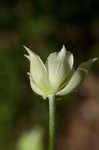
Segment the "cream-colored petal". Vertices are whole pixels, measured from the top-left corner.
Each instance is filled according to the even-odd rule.
[[[39,95],[43,96],[44,95],[43,91],[41,91],[33,80],[30,74],[29,76],[30,80],[30,84],[33,91]]]
[[[95,62],[99,59],[97,58],[91,58],[93,59],[89,59],[89,60],[85,62],[80,65],[80,68],[85,68],[83,69],[89,70],[93,64]]]
[[[74,90],[74,89],[78,87],[83,80],[86,75],[86,71],[79,69],[78,68],[76,72],[75,72],[70,80],[66,86],[60,91],[55,95],[64,95],[68,94]]]
[[[70,52],[69,53],[66,49],[64,45],[59,53],[55,52],[49,55],[49,56],[46,63],[47,69],[48,69],[49,77],[50,82],[53,89],[57,89],[60,85],[63,81],[64,83],[64,81],[70,72],[73,66],[73,56]]]
[[[25,47],[26,51],[28,52],[29,56],[25,56],[30,60],[30,72],[33,79],[37,86],[42,90],[49,88],[48,73],[45,66],[39,56],[30,50],[29,48]]]
[[[91,65],[97,60],[95,59],[91,59],[86,62],[82,63],[74,73],[67,85],[60,91],[55,95],[64,95],[68,94],[78,87],[85,78],[88,73],[88,70]]]

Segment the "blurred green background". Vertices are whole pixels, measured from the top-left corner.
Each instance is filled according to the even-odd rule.
[[[16,146],[20,140],[22,135],[29,131],[38,126],[44,130],[44,136],[43,140],[45,144],[46,149],[48,149],[48,100],[44,101],[31,90],[27,73],[29,70],[29,62],[23,57],[26,52],[23,47],[23,44],[30,48],[41,56],[44,61],[45,61],[49,53],[55,51],[59,51],[63,43],[64,43],[68,50],[74,53],[75,59],[75,66],[91,57],[99,57],[99,2],[96,0],[52,0],[0,0],[0,150],[15,150],[13,149],[21,150],[39,150],[34,148],[23,149]],[[72,150],[76,142],[72,143],[72,140],[77,139],[73,135],[71,142],[69,140],[71,134],[75,134],[81,132],[76,129],[73,129],[74,125],[74,118],[79,120],[81,119],[86,121],[87,119],[90,127],[89,115],[86,120],[86,114],[93,114],[93,118],[90,116],[93,125],[95,129],[95,133],[97,132],[98,135],[95,137],[96,141],[99,139],[99,128],[98,130],[99,120],[99,113],[98,109],[99,105],[98,101],[99,97],[99,90],[98,86],[99,80],[98,76],[99,74],[99,64],[97,63],[93,68],[89,78],[84,83],[80,90],[75,92],[68,96],[65,96],[61,98],[57,96],[57,100],[64,99],[61,101],[56,101],[56,118],[57,122],[56,129],[56,144],[57,149],[65,150],[68,146],[68,150]],[[82,112],[86,112],[85,117],[77,116]],[[98,150],[99,146],[95,149],[97,143],[93,143],[93,149]],[[82,150],[81,147],[79,149],[79,144],[76,144],[76,150]],[[90,104],[90,99],[93,99],[93,104]],[[84,150],[92,149],[89,147],[84,148]],[[96,111],[93,111],[93,105]],[[84,137],[82,133],[80,137]],[[95,125],[94,120],[97,121]],[[77,124],[74,126],[78,126],[78,122]],[[73,131],[71,132],[71,126]],[[84,147],[85,143],[82,144]],[[86,102],[88,103],[86,107]],[[88,109],[90,105],[92,106]],[[97,100],[94,100],[95,97]],[[76,112],[74,116],[75,110]],[[79,143],[83,141],[81,140]]]

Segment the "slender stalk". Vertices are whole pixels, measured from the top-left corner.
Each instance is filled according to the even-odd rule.
[[[54,150],[55,146],[55,97],[56,96],[52,95],[50,96],[49,97],[49,150]]]

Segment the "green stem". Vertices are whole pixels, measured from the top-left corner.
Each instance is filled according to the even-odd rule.
[[[55,144],[55,97],[56,96],[52,95],[50,96],[49,97],[49,150],[54,150]]]

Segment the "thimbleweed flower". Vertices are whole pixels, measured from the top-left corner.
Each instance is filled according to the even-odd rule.
[[[24,47],[28,53],[30,55],[24,55],[29,59],[30,63],[30,71],[29,73],[30,83],[32,90],[43,97],[44,99],[50,96],[51,95],[64,95],[68,94],[78,87],[84,79],[88,73],[88,71],[90,67],[97,59],[98,58],[94,58],[87,61],[83,63],[76,69],[75,70],[73,66],[74,64],[74,58],[72,53],[66,50],[65,46],[63,45],[62,49],[58,52],[51,53],[48,57],[46,63],[44,64],[39,56],[33,52],[28,48],[25,45]]]

